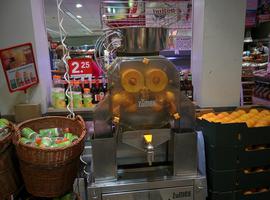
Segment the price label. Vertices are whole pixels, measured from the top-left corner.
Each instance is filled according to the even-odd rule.
[[[92,66],[93,60],[90,58],[75,58],[68,60],[69,70],[69,74],[70,76],[87,75],[92,74]]]

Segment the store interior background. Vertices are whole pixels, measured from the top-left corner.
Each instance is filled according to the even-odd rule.
[[[199,107],[211,107],[238,106],[241,104],[241,97],[242,85],[241,81],[242,67],[242,56],[245,36],[250,32],[254,44],[261,39],[268,47],[270,27],[270,22],[261,23],[251,28],[245,27],[246,5],[246,1],[238,1],[230,0],[226,1],[220,0],[193,0],[192,4],[193,12],[192,39],[192,46],[190,50],[184,51],[179,51],[172,49],[162,51],[160,55],[164,55],[176,65],[180,73],[181,70],[190,70],[192,73],[192,79],[194,90],[194,99]],[[32,104],[41,104],[41,113],[45,114],[50,106],[51,86],[52,78],[51,74],[50,59],[47,34],[51,36],[53,42],[59,42],[59,30],[57,16],[57,8],[56,1],[50,0],[39,1],[27,0],[23,2],[17,0],[3,1],[5,5],[1,7],[9,9],[1,9],[0,17],[6,19],[1,21],[0,49],[22,43],[29,42],[33,43],[40,81],[39,85],[28,90],[27,95],[23,92],[9,93],[1,66],[0,71],[0,87],[1,95],[0,104],[5,106],[0,106],[0,111],[2,115],[11,116],[15,114],[14,106],[21,103],[29,102]],[[68,33],[66,44],[71,48],[75,54],[85,55],[85,50],[93,49],[95,42],[102,32],[102,26],[100,12],[100,0],[63,0],[63,6],[65,14],[63,26]],[[11,11],[13,13],[11,17],[6,18]],[[75,7],[78,3],[83,6],[79,8]],[[230,10],[230,16],[225,10]]]

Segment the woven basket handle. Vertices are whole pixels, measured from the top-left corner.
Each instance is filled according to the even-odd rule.
[[[76,115],[76,118],[74,119],[78,120],[78,121],[82,126],[85,131],[86,129],[86,128],[84,120],[80,115]]]
[[[19,126],[14,126],[14,134],[12,140],[14,145],[17,146],[19,143],[19,139],[20,131],[18,127]]]

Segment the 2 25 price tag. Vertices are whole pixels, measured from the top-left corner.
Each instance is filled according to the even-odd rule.
[[[69,70],[69,74],[70,76],[74,76],[87,75],[92,74],[92,66],[93,60],[90,58],[74,58],[69,60],[68,59]]]

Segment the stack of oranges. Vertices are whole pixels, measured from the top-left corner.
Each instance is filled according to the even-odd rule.
[[[217,114],[211,112],[203,115],[198,119],[204,119],[210,122],[227,124],[225,123],[246,123],[248,127],[259,127],[270,126],[270,112],[269,110],[265,110],[251,109],[249,111],[241,110],[241,109],[230,113],[226,112],[222,112]]]

